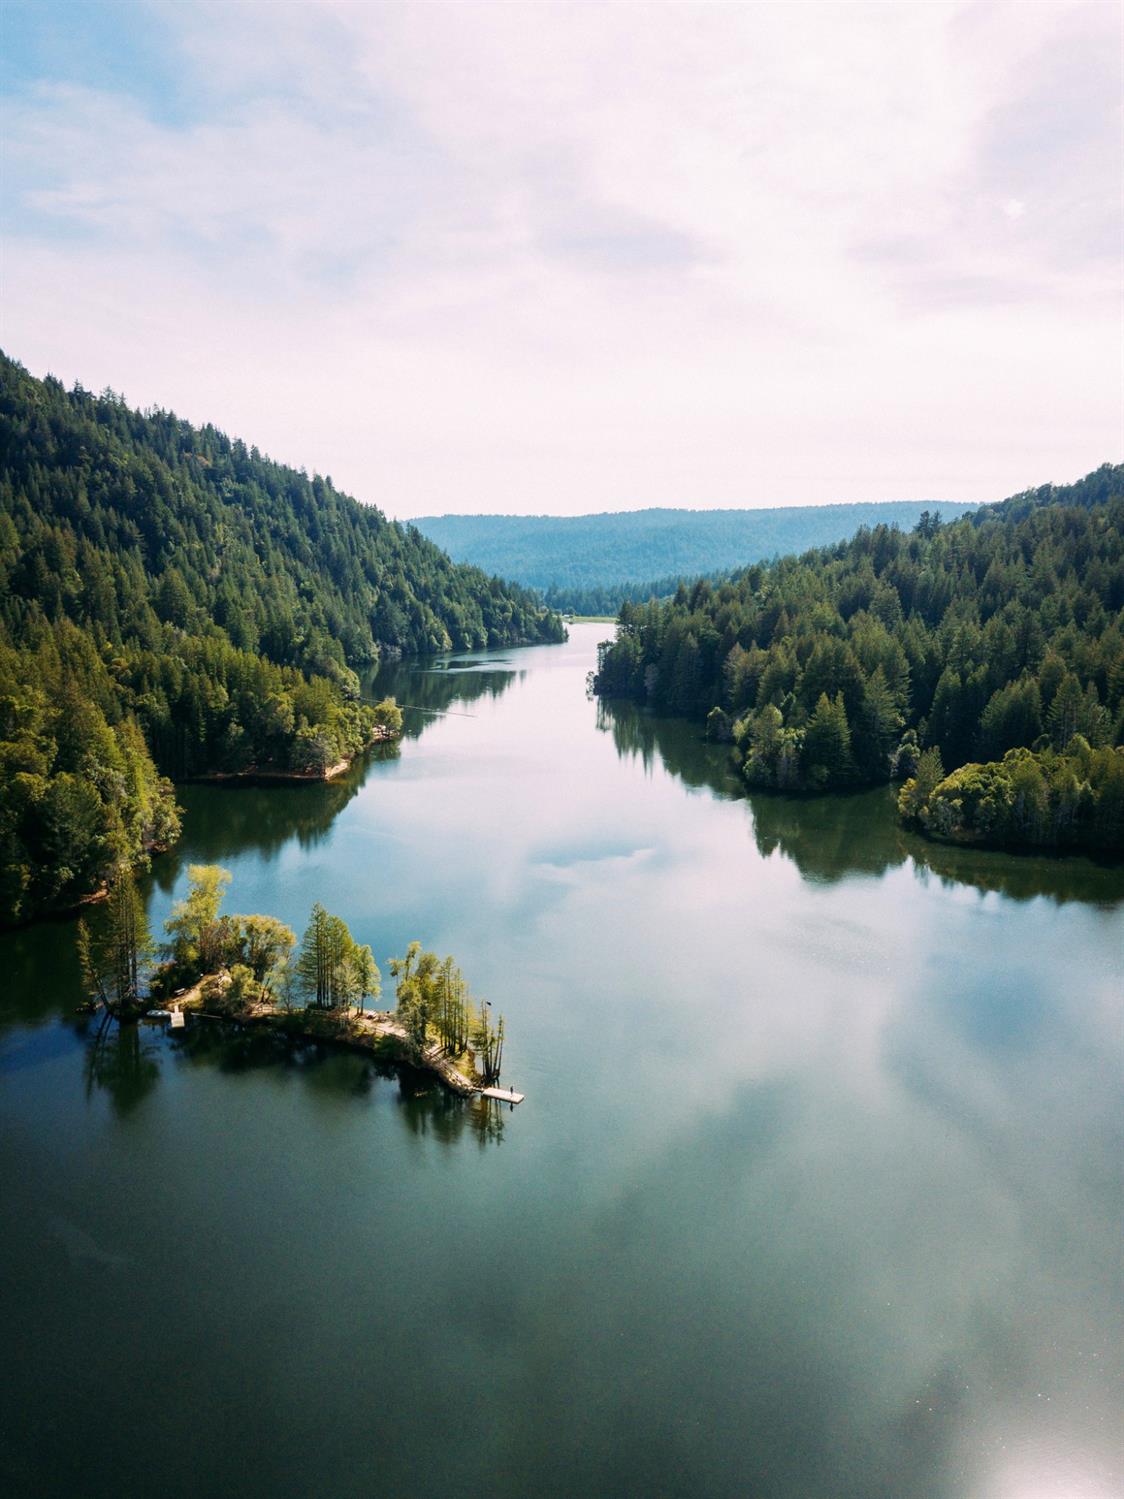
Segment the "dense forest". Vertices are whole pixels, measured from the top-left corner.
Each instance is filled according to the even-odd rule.
[[[741,773],[749,785],[808,792],[903,778],[902,816],[936,836],[1028,845],[1124,848],[1124,656],[1124,468],[1106,465],[1074,485],[1033,490],[949,524],[926,512],[909,533],[882,524],[846,542],[747,569],[716,586],[702,580],[666,602],[621,606],[615,641],[602,646],[594,687],[602,697],[627,697],[663,713],[708,719],[710,733],[733,741]]]
[[[661,508],[574,516],[449,515],[417,519],[417,528],[456,558],[541,590],[552,608],[574,613],[615,613],[621,603],[672,593],[679,579],[722,573],[756,562],[839,541],[854,534],[860,526],[883,524],[911,528],[932,504],[889,502],[763,509],[690,510]],[[973,507],[941,504],[941,513],[948,520]]]
[[[260,769],[315,774],[352,756],[371,739],[378,715],[360,700],[358,670],[390,654],[560,639],[562,622],[527,591],[453,563],[433,543],[336,491],[330,481],[285,468],[210,427],[196,428],[166,412],[135,412],[110,391],[99,396],[34,377],[0,354],[0,923],[77,902],[116,864],[133,862],[177,836],[178,817],[169,779]]]

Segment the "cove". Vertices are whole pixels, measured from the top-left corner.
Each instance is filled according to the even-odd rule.
[[[504,1078],[528,1096],[513,1114],[361,1058],[202,1025],[173,1036],[143,1027],[98,1050],[80,1016],[72,921],[47,922],[0,938],[0,1227],[4,1249],[1,1475],[4,1493],[75,1495],[440,1495],[467,1487],[501,1495],[763,1496],[767,1499],[1016,1499],[1038,1493],[1103,1499],[1120,1488],[1121,955],[1124,872],[1090,863],[944,848],[900,832],[886,791],[808,801],[741,795],[721,748],[700,743],[695,727],[588,700],[584,684],[606,625],[574,625],[569,644],[395,664],[369,686],[410,706],[401,748],[383,747],[331,784],[267,788],[185,785],[183,842],[155,863],[147,894],[155,927],[184,889],[188,862],[221,862],[233,872],[227,909],[273,913],[301,931],[315,899],[343,917],[382,965],[412,938],[456,957],[474,988],[508,1017]]]

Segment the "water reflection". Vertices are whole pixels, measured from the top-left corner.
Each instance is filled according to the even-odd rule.
[[[184,810],[185,837],[178,846],[153,862],[153,880],[163,893],[171,892],[189,862],[224,862],[251,852],[271,858],[294,840],[303,851],[311,851],[325,843],[337,818],[362,789],[373,768],[396,761],[401,755],[398,744],[377,745],[340,777],[331,781],[292,785],[216,784],[185,784],[177,788],[177,797]],[[389,663],[370,675],[363,685],[365,698],[393,696],[410,706],[404,715],[404,738],[417,739],[435,722],[437,715],[484,698],[498,699],[524,672],[511,669],[496,670],[494,658],[475,660],[457,658],[421,665],[415,661]]]
[[[470,711],[471,705],[483,699],[496,700],[527,674],[491,657],[438,658],[435,662],[399,661],[383,664],[363,682],[363,695],[370,700],[393,696],[404,709],[404,738],[416,740],[442,713]]]
[[[638,758],[649,773],[657,762],[691,788],[705,788],[722,797],[741,797],[744,789],[733,768],[728,747],[710,743],[703,738],[697,725],[682,719],[657,719],[632,702],[598,700],[596,728],[611,734],[617,753],[623,758]]]
[[[170,892],[187,863],[219,863],[250,851],[271,858],[294,839],[302,850],[312,850],[325,841],[337,817],[360,790],[372,765],[398,758],[396,745],[376,746],[344,775],[330,782],[275,786],[186,784],[177,787],[177,799],[184,810],[184,837],[181,843],[153,861],[153,877],[159,889]]]
[[[97,1090],[107,1093],[115,1111],[121,1118],[133,1113],[153,1089],[160,1078],[160,1044],[145,1024],[118,1025],[111,1021],[102,1021],[87,1042],[84,1068],[87,1100]]]
[[[84,1069],[87,1100],[97,1091],[108,1093],[116,1114],[123,1117],[135,1111],[160,1081],[163,1057],[190,1069],[212,1069],[232,1076],[264,1071],[281,1071],[322,1096],[356,1100],[371,1096],[378,1082],[395,1087],[400,1116],[412,1134],[452,1146],[463,1138],[475,1138],[480,1147],[501,1142],[505,1126],[504,1111],[497,1101],[474,1096],[465,1100],[450,1093],[428,1073],[380,1062],[359,1054],[288,1036],[261,1026],[239,1026],[203,1017],[191,1019],[182,1032],[165,1034],[160,1022],[121,1026],[105,1020],[87,1024]]]
[[[433,1138],[443,1145],[455,1144],[463,1137],[474,1137],[480,1147],[501,1143],[505,1127],[505,1110],[498,1101],[477,1096],[467,1100],[458,1099],[422,1075],[402,1069],[399,1086],[400,1117],[413,1135]]]
[[[893,789],[884,787],[842,795],[807,797],[761,792],[747,793],[734,772],[729,748],[706,742],[698,726],[679,719],[657,719],[630,702],[599,702],[596,727],[611,734],[619,755],[639,758],[648,771],[656,762],[691,788],[706,788],[720,798],[744,797],[752,816],[752,833],[757,849],[765,858],[779,851],[810,883],[835,884],[857,875],[877,878],[908,862],[922,882],[934,877],[942,886],[968,885],[1021,901],[1044,896],[1056,902],[1084,901],[1111,907],[1124,900],[1124,868],[1075,855],[1019,854],[936,843],[901,827],[896,816]]]
[[[458,657],[431,671],[402,667],[402,700],[450,704],[395,765],[375,766],[310,857],[296,833],[275,858],[260,855],[258,817],[320,793],[199,788],[200,856],[215,856],[245,807],[229,908],[272,911],[298,928],[320,898],[382,956],[417,934],[457,961],[512,1018],[513,1067],[530,1095],[514,1119],[498,1103],[454,1100],[424,1073],[384,1073],[367,1058],[203,1020],[86,1058],[93,1027],[77,1019],[71,924],[18,933],[0,1002],[36,1018],[53,1003],[59,1024],[15,1027],[0,1040],[0,1236],[5,1244],[6,1415],[22,1491],[105,1496],[141,1490],[154,1471],[168,1494],[447,1493],[464,1479],[464,1444],[433,1442],[434,1430],[473,1431],[474,1457],[496,1495],[653,1494],[672,1499],[1008,1499],[1029,1494],[1108,1495],[1118,1472],[1120,1135],[1119,917],[1072,898],[1081,869],[1092,901],[1110,905],[1116,875],[1081,861],[1023,860],[923,844],[900,833],[886,791],[817,801],[743,795],[722,748],[700,742],[694,726],[594,707],[581,693],[599,626],[577,626],[571,645],[517,655],[527,680],[499,672],[498,700],[464,697],[497,663]],[[1038,895],[1062,871],[1066,900],[976,899],[977,888]],[[109,1389],[144,1422],[106,1422],[98,1392]],[[133,1278],[127,1298],[109,1265],[172,1267]],[[157,932],[169,902],[154,890],[150,915]]]
[[[4,980],[0,990],[0,1032],[12,1025],[37,1025],[61,1012],[73,1014],[83,997],[81,976],[75,940],[75,920],[69,917],[41,921],[27,927],[0,933],[0,959]]]

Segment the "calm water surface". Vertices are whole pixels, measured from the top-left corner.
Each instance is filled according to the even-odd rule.
[[[149,912],[157,925],[184,888],[188,862],[219,861],[233,871],[229,910],[274,912],[299,929],[319,898],[384,960],[415,937],[459,959],[475,988],[508,1017],[506,1079],[529,1095],[519,1110],[486,1113],[355,1058],[292,1052],[199,1023],[174,1039],[149,1028],[99,1048],[80,1019],[72,923],[43,925],[0,941],[0,1227],[3,1241],[0,1484],[6,1494],[432,1496],[456,1490],[505,1496],[738,1496],[767,1499],[1102,1499],[1121,1494],[1122,873],[1089,864],[937,850],[898,833],[887,793],[805,802],[738,798],[721,750],[700,744],[693,729],[589,702],[584,681],[604,626],[575,626],[569,645],[395,668],[379,684],[413,706],[403,747],[330,787],[259,791],[184,787],[185,839],[154,871]]]

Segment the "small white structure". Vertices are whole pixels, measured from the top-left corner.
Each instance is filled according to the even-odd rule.
[[[171,1012],[170,1019],[170,1027],[173,1029],[184,1028],[185,1024],[185,1013],[178,1009]]]
[[[494,1087],[487,1087],[480,1090],[481,1096],[494,1099],[514,1105],[523,1102],[526,1095],[511,1090]]]

